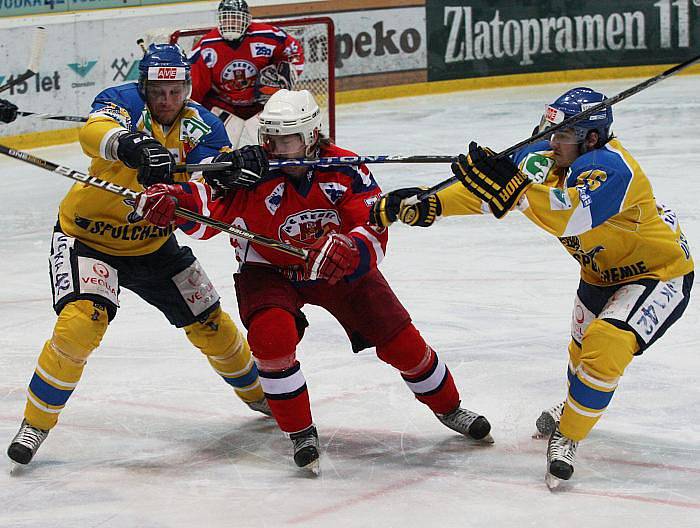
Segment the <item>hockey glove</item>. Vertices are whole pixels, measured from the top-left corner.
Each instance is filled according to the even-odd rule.
[[[277,64],[271,64],[261,69],[257,81],[255,91],[255,98],[256,102],[263,104],[276,92],[281,89],[293,89],[297,78],[296,68],[290,63],[285,61]]]
[[[411,226],[428,227],[433,224],[442,211],[440,200],[434,195],[414,204],[407,204],[406,199],[417,195],[425,189],[416,187],[409,187],[392,191],[380,197],[378,201],[374,203],[370,211],[369,222],[380,227],[387,227],[397,220]]]
[[[171,153],[155,139],[142,132],[128,132],[118,136],[117,158],[130,168],[138,169],[137,180],[144,187],[159,183],[173,183],[172,173],[175,167],[175,161]]]
[[[336,233],[330,233],[316,241],[308,250],[308,256],[304,271],[304,280],[310,280],[325,279],[332,285],[356,270],[359,264],[359,250],[352,239],[348,236]]]
[[[179,206],[191,210],[195,209],[196,205],[192,194],[184,189],[182,185],[171,185],[160,183],[148,187],[144,192],[140,194],[136,202],[136,213],[149,222],[159,227],[166,227],[175,221],[175,209]]]
[[[0,98],[0,121],[6,123],[10,123],[14,121],[17,117],[18,107],[9,101]]]
[[[231,152],[222,153],[214,158],[213,162],[231,162],[232,166],[224,170],[208,171],[203,172],[204,179],[212,188],[221,193],[235,189],[248,189],[252,188],[265,178],[268,172],[268,162],[263,148],[258,145],[247,145],[238,150]]]
[[[495,217],[500,219],[508,213],[516,204],[532,183],[517,167],[508,157],[496,159],[495,154],[491,149],[479,147],[474,141],[469,144],[469,156],[460,155],[457,162],[453,163],[451,167],[454,174],[467,189],[487,203]]]

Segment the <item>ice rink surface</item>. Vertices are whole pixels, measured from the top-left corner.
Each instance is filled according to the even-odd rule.
[[[251,414],[180,332],[170,326],[161,314],[128,291],[122,291],[121,308],[62,415],[32,464],[18,474],[0,473],[0,527],[264,527],[565,526],[700,527],[700,306],[696,301],[663,339],[629,366],[607,414],[580,447],[574,478],[554,494],[544,484],[546,441],[530,439],[539,412],[564,398],[570,316],[579,268],[554,239],[516,213],[504,219],[466,217],[443,220],[431,229],[392,227],[388,254],[381,267],[418,327],[452,370],[465,406],[488,416],[496,443],[491,447],[477,447],[444,427],[412,395],[396,372],[368,350],[354,356],[340,326],[322,310],[306,307],[311,326],[299,348],[323,452],[319,479],[304,478],[292,464],[290,443],[271,420]],[[42,345],[51,333],[54,321],[46,260],[58,203],[71,182],[45,171],[5,158],[0,161],[4,192],[0,246],[0,447],[4,450],[21,422],[26,388]],[[338,107],[338,144],[362,154],[457,154],[470,138],[500,150],[529,135],[544,106],[572,85],[552,85],[408,98]],[[615,106],[615,133],[650,175],[658,199],[674,207],[692,247],[700,246],[700,76],[671,78]],[[224,307],[236,315],[231,275],[236,267],[228,241],[222,235],[206,243],[180,239],[192,247],[222,295]],[[375,165],[372,172],[385,190],[416,184],[433,184],[451,175],[446,165]],[[76,144],[36,150],[37,155],[84,170],[88,162]],[[629,80],[587,83],[611,96],[639,81]]]

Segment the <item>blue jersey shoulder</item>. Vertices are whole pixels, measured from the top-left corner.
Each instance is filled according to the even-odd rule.
[[[551,147],[548,140],[542,140],[526,146],[512,154],[511,157],[512,161],[518,166],[529,154],[536,152],[550,151]]]
[[[607,147],[603,147],[588,152],[577,158],[571,166],[565,186],[578,188],[583,207],[590,207],[593,228],[621,211],[625,197],[633,178],[632,171],[623,158],[621,154]]]
[[[145,102],[141,96],[138,89],[137,83],[130,83],[122,85],[108,88],[99,93],[95,98],[92,105],[92,112],[101,111],[108,111],[117,107],[126,111],[128,115],[129,119],[128,123],[123,122],[123,119],[119,119],[119,114],[112,116],[126,128],[134,131],[145,106]],[[121,115],[122,118],[126,116]]]

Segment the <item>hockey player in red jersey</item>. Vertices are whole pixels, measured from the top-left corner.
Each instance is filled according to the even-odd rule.
[[[302,48],[299,42],[283,30],[272,25],[252,21],[249,8],[245,0],[221,0],[218,9],[218,27],[213,29],[200,40],[191,53],[192,71],[192,99],[207,107],[224,122],[228,134],[234,147],[257,143],[257,115],[271,95],[281,88],[292,89],[304,66],[304,58]]]
[[[270,171],[252,190],[242,190],[227,184],[225,173],[215,180],[205,173],[212,186],[197,182],[152,186],[142,194],[138,204],[145,217],[157,225],[170,225],[174,220],[173,210],[176,204],[307,250],[309,256],[305,262],[274,250],[232,237],[240,267],[234,278],[241,319],[248,330],[248,337],[264,390],[277,423],[293,442],[295,464],[318,472],[318,433],[313,423],[306,383],[295,353],[308,322],[300,310],[306,303],[321,306],[330,312],[344,328],[355,352],[374,346],[380,359],[396,368],[417,399],[428,406],[445,426],[473,439],[491,442],[489,422],[482,416],[460,407],[460,397],[449,370],[415,328],[409,315],[377,268],[386,250],[388,230],[370,226],[367,221],[369,209],[382,192],[366,166],[353,167],[289,167]],[[270,158],[315,158],[329,156],[355,156],[319,135],[321,120],[320,110],[309,91],[280,90],[271,97],[260,116],[259,140]],[[209,227],[177,220],[180,228],[196,238],[208,238],[217,233]],[[213,200],[212,193],[224,195]]]

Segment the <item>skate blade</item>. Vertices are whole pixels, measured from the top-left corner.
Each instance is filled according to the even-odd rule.
[[[545,476],[545,482],[549,490],[552,491],[556,490],[564,481],[550,473],[548,471]]]
[[[25,464],[20,464],[10,460],[9,463],[9,475],[15,477],[22,475],[26,469],[27,465]]]
[[[537,431],[531,435],[531,438],[534,439],[542,439],[549,438],[550,435],[543,433],[539,431]]]
[[[320,462],[318,458],[312,462],[300,468],[306,474],[310,477],[318,477],[320,474]]]
[[[494,439],[490,433],[484,437],[480,439],[471,439],[475,442],[479,444],[490,445],[494,444]]]

